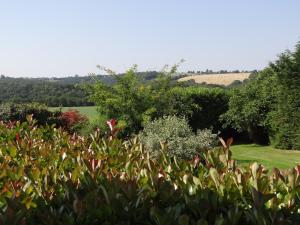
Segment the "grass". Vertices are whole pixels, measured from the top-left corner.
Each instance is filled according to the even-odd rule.
[[[275,149],[270,146],[261,146],[253,144],[249,144],[245,145],[232,145],[231,149],[234,160],[235,159],[240,163],[244,165],[248,165],[253,162],[257,162],[264,165],[266,168],[271,169],[275,167],[282,169],[291,168],[298,164],[300,165],[300,151],[283,150]]]
[[[90,121],[94,121],[99,118],[100,118],[98,113],[97,111],[97,107],[95,106],[83,106],[79,107],[50,107],[50,110],[59,110],[66,111],[70,109],[74,109],[77,110],[83,115],[87,116]]]

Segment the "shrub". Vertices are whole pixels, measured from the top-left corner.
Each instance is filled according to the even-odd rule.
[[[228,90],[219,88],[192,87],[186,88],[174,88],[172,92],[173,94],[172,96],[174,107],[177,111],[177,115],[181,113],[188,119],[190,125],[195,132],[197,129],[212,128],[214,133],[222,130],[222,124],[219,120],[219,117],[228,110],[228,104],[230,95]]]
[[[61,113],[57,111],[55,112],[49,111],[47,107],[45,105],[37,103],[24,104],[6,103],[5,103],[0,105],[0,120],[5,121],[17,121],[24,122],[28,119],[27,118],[28,115],[32,115],[34,120],[36,120],[37,125],[47,125],[45,124],[52,125],[61,125],[59,118],[60,114]]]
[[[167,143],[169,155],[184,159],[190,159],[197,155],[202,150],[211,148],[216,138],[216,135],[212,134],[210,130],[206,129],[201,131],[197,131],[197,134],[194,134],[185,118],[179,118],[175,116],[166,116],[156,120],[147,124],[144,129],[140,136],[142,142],[153,157],[159,155],[161,147],[160,144]]]
[[[48,126],[44,127],[35,127],[31,120],[28,123],[17,123],[13,126],[9,124],[0,123],[0,172],[0,224],[52,225],[57,224],[71,225],[118,224],[162,224],[166,225],[177,224],[188,224],[192,225],[207,224],[233,225],[274,224],[299,224],[300,214],[300,166],[283,171],[275,168],[269,172],[261,165],[255,163],[243,168],[239,167],[231,157],[227,144],[223,143],[225,148],[210,150],[203,154],[202,158],[189,161],[183,160],[173,160],[167,153],[150,160],[140,142],[136,139],[123,140],[109,137],[100,137],[98,131],[91,135],[91,140],[77,135],[71,135],[61,129],[54,129]]]
[[[62,125],[63,128],[68,131],[72,133],[81,129],[86,125],[87,125],[88,119],[86,116],[80,114],[78,110],[68,110],[70,111],[62,112],[60,118]]]

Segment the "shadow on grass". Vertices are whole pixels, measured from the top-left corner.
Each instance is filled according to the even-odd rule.
[[[269,145],[265,145],[253,144],[243,144],[245,147],[250,148],[256,148],[265,147]],[[231,145],[234,146],[239,146],[239,144],[235,144],[237,145]]]
[[[237,163],[242,164],[249,164],[254,162],[257,160],[237,160],[236,159]]]

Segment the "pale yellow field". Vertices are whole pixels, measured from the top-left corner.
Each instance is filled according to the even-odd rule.
[[[233,81],[237,80],[242,81],[248,78],[250,74],[251,73],[227,73],[225,74],[215,74],[195,75],[184,77],[179,79],[178,81],[187,81],[192,79],[195,80],[196,83],[202,83],[204,82],[208,84],[212,84],[225,85],[225,86],[230,85]]]

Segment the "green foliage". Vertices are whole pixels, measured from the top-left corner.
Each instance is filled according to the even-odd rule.
[[[136,133],[141,130],[144,124],[154,118],[160,117],[166,114],[171,114],[176,112],[172,107],[170,95],[171,95],[172,81],[171,75],[175,72],[175,67],[169,72],[163,72],[152,81],[146,82],[138,76],[136,67],[131,68],[133,69],[128,70],[126,74],[121,76],[111,73],[111,76],[114,76],[116,82],[113,86],[109,86],[100,81],[97,81],[92,84],[86,84],[85,89],[88,93],[91,101],[95,103],[98,107],[99,113],[107,118],[116,118],[126,123],[124,131],[127,134]]]
[[[116,82],[115,77],[103,75],[87,76],[83,77],[79,76],[59,78],[19,78],[5,77],[3,74],[0,78],[0,103],[7,103],[11,102],[16,103],[27,103],[36,102],[44,104],[50,107],[59,107],[90,106],[94,103],[89,102],[86,93],[80,88],[80,84],[84,83],[93,83],[95,79],[99,80],[109,86],[114,84]],[[154,71],[150,71],[148,72],[139,72],[137,75],[147,81],[157,78],[158,73]],[[123,77],[123,74],[119,75]]]
[[[269,139],[276,147],[286,149],[300,149],[300,128],[299,130],[300,119],[300,44],[298,44],[294,52],[287,52],[281,55],[277,61],[259,73],[241,88],[234,90],[229,102],[229,110],[221,117],[226,124],[241,130],[248,131],[252,139],[258,143],[268,143]]]
[[[201,159],[197,158],[191,161],[177,160],[164,154],[155,159],[150,159],[137,139],[130,139],[125,141],[108,137],[100,137],[98,133],[92,134],[90,140],[76,135],[71,136],[61,130],[48,127],[35,127],[30,120],[29,123],[17,123],[15,127],[0,123],[0,224],[60,224],[69,225],[82,224],[188,224],[192,225],[207,224],[219,224],[223,225],[232,224],[262,224],[266,225],[277,224],[298,224],[300,214],[300,168],[296,167],[288,170],[278,170],[268,171],[261,165],[254,163],[247,168],[240,168],[231,157],[231,153],[227,146],[231,143],[223,143],[224,149],[209,150]]]
[[[296,46],[296,50],[293,52],[287,52],[281,55],[277,61],[270,66],[274,71],[276,77],[278,81],[277,86],[278,84],[278,104],[272,116],[271,126],[274,131],[274,141],[276,146],[280,148],[291,149],[300,149],[300,81],[300,43]]]
[[[222,128],[222,124],[219,120],[220,115],[226,112],[228,108],[229,97],[230,97],[228,90],[217,88],[191,87],[185,88],[175,88],[172,93],[173,103],[175,108],[184,115],[188,118],[190,126],[192,127],[195,132],[198,129],[212,128],[214,132],[219,132]]]
[[[48,110],[48,108],[44,105],[37,103],[21,104],[7,103],[5,104],[1,104],[0,107],[0,120],[5,121],[19,121],[23,122],[27,120],[27,116],[29,115],[33,115],[33,117],[37,122],[38,125],[44,125],[48,124],[50,125],[54,124],[61,125],[59,117],[60,117],[60,112],[58,111],[53,112]]]
[[[46,79],[13,78],[5,77],[0,79],[0,103],[27,103],[36,102],[44,104],[48,106],[78,106],[91,105],[92,103],[88,102],[87,97],[83,90],[73,84],[64,84],[56,80]]]
[[[176,70],[176,66],[168,72],[163,72],[154,79],[150,81],[146,82],[141,79],[137,75],[136,67],[132,68],[123,76],[111,75],[115,77],[116,82],[113,86],[109,86],[100,81],[93,84],[87,84],[84,89],[89,93],[90,99],[93,102],[99,107],[99,114],[107,118],[116,118],[126,123],[125,134],[138,133],[146,123],[154,119],[167,115],[174,115],[187,117],[194,131],[198,129],[211,128],[216,132],[222,129],[221,123],[219,121],[219,116],[227,110],[229,98],[228,91],[220,88],[188,87],[181,87],[172,80],[172,76]]]
[[[88,123],[88,119],[86,116],[82,115],[76,110],[69,110],[64,112],[58,111],[54,111],[48,110],[48,107],[44,105],[38,103],[22,104],[6,103],[8,104],[0,104],[0,121],[15,123],[17,121],[23,122],[27,121],[28,116],[32,116],[32,118],[36,121],[36,125],[40,126],[51,125],[49,126],[61,127],[65,130],[71,133],[78,132],[85,127]]]
[[[76,110],[81,114],[86,116],[91,121],[98,119],[99,119],[99,116],[97,111],[97,107],[95,106],[80,106],[78,107],[49,107],[49,110],[54,111],[60,111],[65,112],[71,110]]]
[[[175,116],[168,116],[153,121],[145,125],[144,129],[140,136],[141,142],[145,145],[146,149],[150,152],[152,156],[156,156],[160,154],[161,145],[168,145],[167,151],[170,156],[175,156],[182,159],[191,159],[205,150],[211,149],[216,139],[216,135],[212,134],[210,130],[198,130],[196,136],[188,125],[188,121],[184,118],[179,118]]]
[[[272,112],[277,102],[277,93],[276,78],[272,69],[268,68],[258,73],[256,77],[252,78],[251,81],[242,87],[237,89],[233,89],[229,102],[229,108],[227,112],[221,116],[221,120],[224,121],[224,126],[231,126],[241,131],[248,131],[250,137],[254,142],[259,143],[268,143],[268,136],[271,132],[270,127],[270,112]]]

